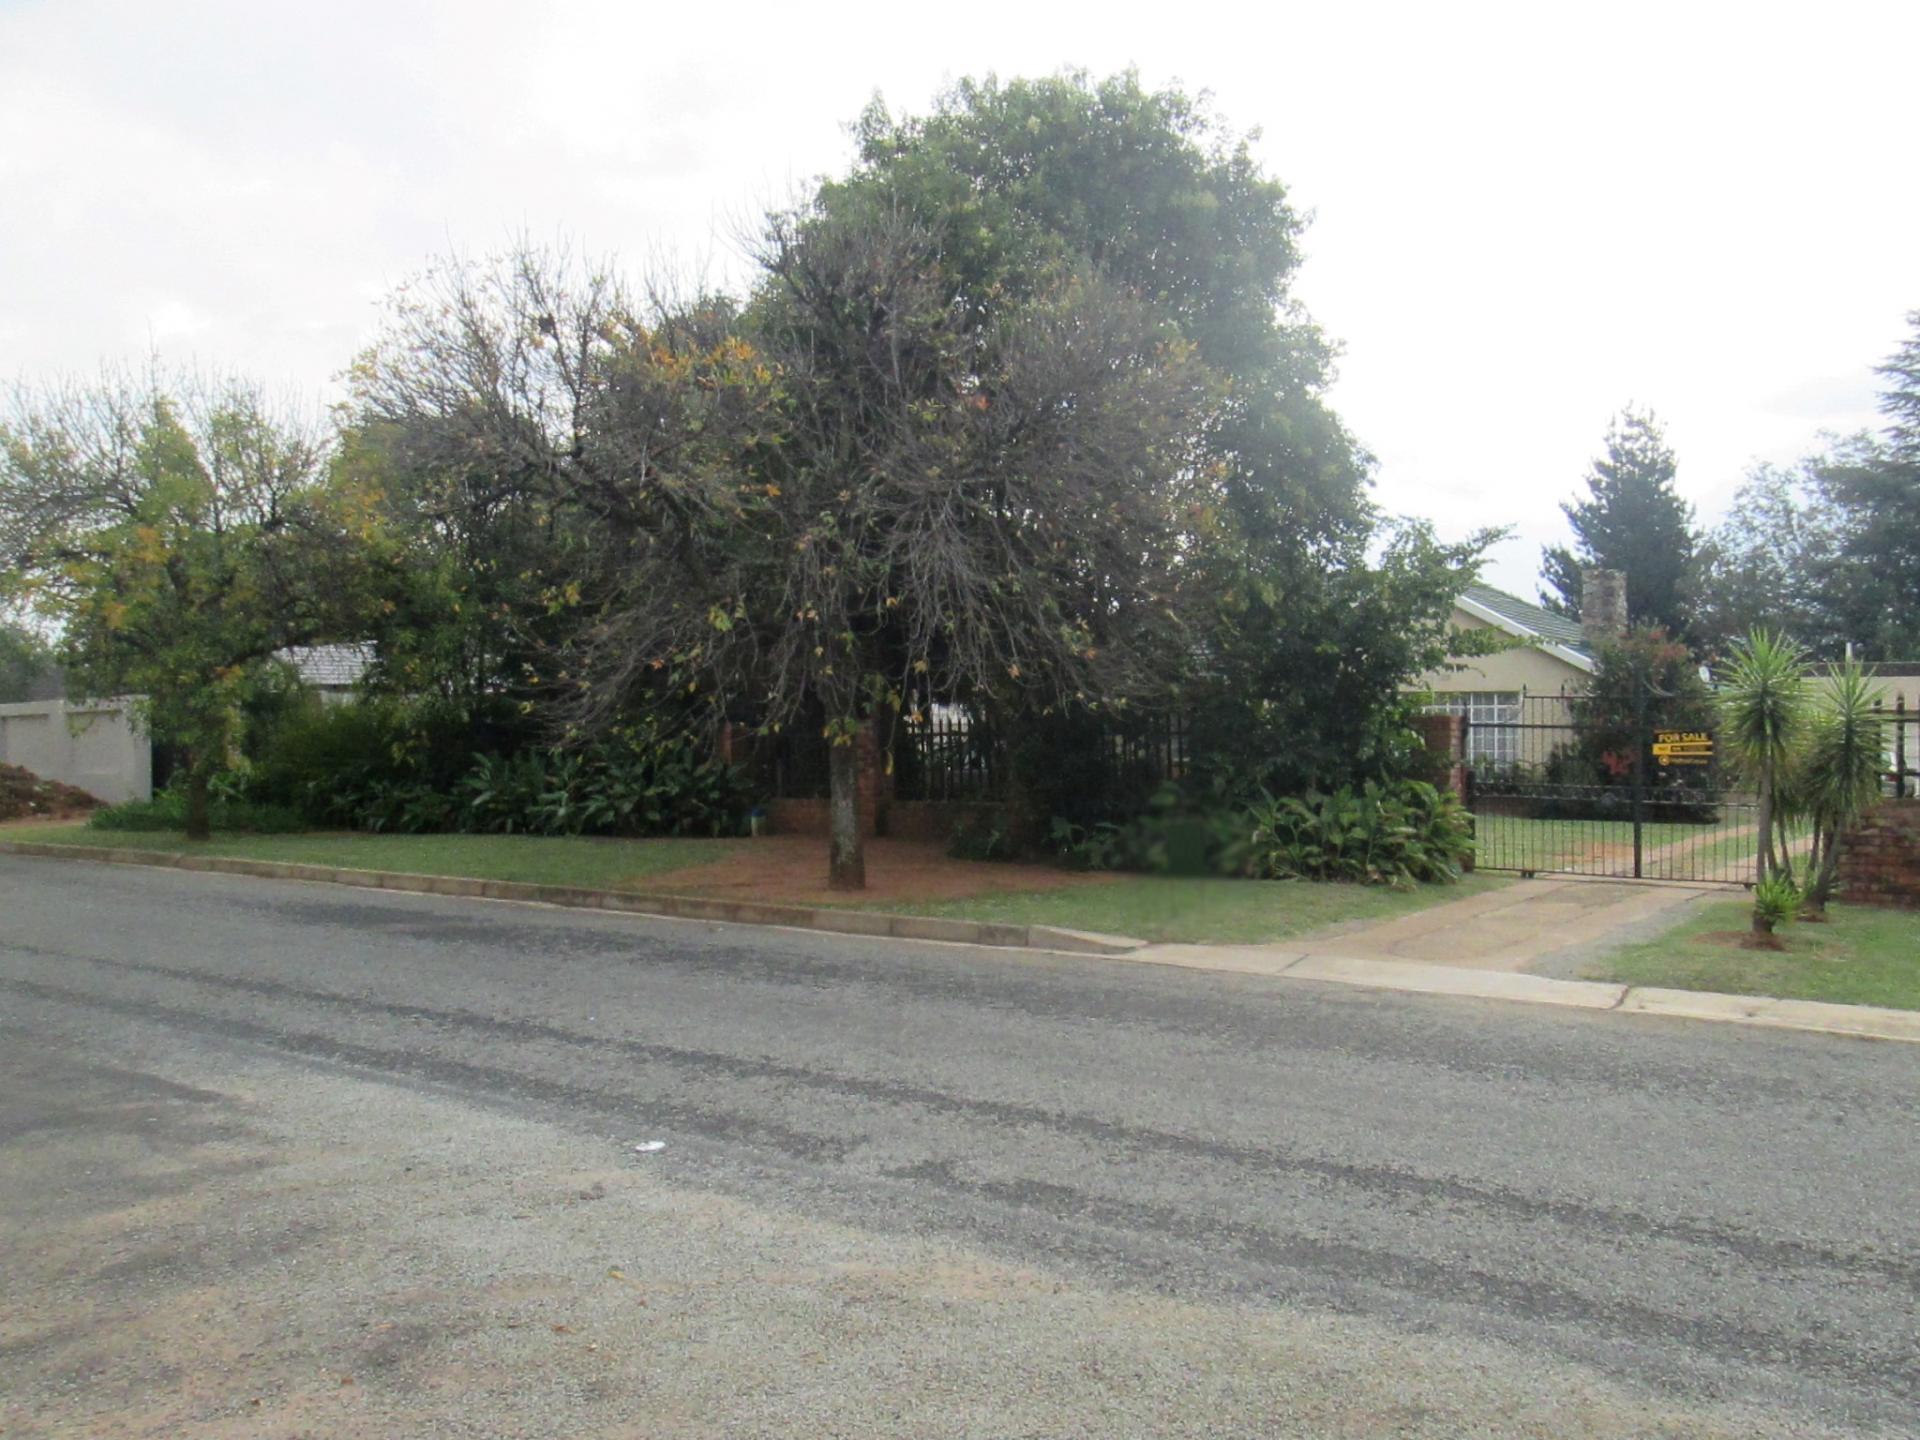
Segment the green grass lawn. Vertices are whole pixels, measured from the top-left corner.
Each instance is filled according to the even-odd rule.
[[[884,907],[894,912],[1018,924],[1040,924],[1121,935],[1157,942],[1248,944],[1282,940],[1347,922],[1391,919],[1419,909],[1477,895],[1512,882],[1509,878],[1472,875],[1453,885],[1422,885],[1407,890],[1339,883],[1262,881],[1205,877],[1127,876],[1102,884],[1041,892],[1019,892],[907,906],[895,903]]]
[[[744,841],[705,839],[661,839],[627,840],[486,835],[380,835],[356,833],[311,833],[280,835],[216,834],[210,841],[191,845],[180,832],[127,832],[95,830],[77,825],[36,827],[9,833],[5,839],[114,848],[153,849],[278,862],[607,889],[632,888],[662,873],[721,858]]]
[[[1287,938],[1347,922],[1386,919],[1509,884],[1506,877],[1470,876],[1456,885],[1425,885],[1406,890],[1346,884],[1128,875],[1100,884],[918,904],[887,903],[870,907],[896,912],[1081,929],[1186,943],[1256,943]],[[348,868],[606,888],[643,888],[654,876],[720,858],[752,841],[693,839],[618,840],[458,835],[385,835],[318,833],[270,836],[225,834],[191,847],[179,832],[117,832],[71,825],[12,832],[13,839],[102,847],[149,849]]]
[[[1595,961],[1585,972],[1588,978],[1651,986],[1915,1009],[1920,1009],[1920,917],[1912,912],[1866,906],[1831,906],[1826,924],[1795,923],[1781,932],[1789,948],[1783,952],[1745,950],[1729,942],[1702,938],[1717,932],[1746,931],[1750,922],[1750,901],[1730,900],[1700,905],[1684,925],[1658,938],[1629,946]]]

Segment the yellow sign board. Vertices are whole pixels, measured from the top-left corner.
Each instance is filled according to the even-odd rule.
[[[1661,730],[1655,732],[1652,752],[1659,765],[1706,765],[1711,763],[1714,749],[1712,733],[1703,731]]]

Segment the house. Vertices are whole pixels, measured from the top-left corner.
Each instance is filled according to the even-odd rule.
[[[343,703],[352,698],[359,683],[373,662],[375,649],[369,644],[333,644],[304,647],[290,647],[277,653],[276,658],[286,662],[295,669],[303,685],[317,693],[323,704]]]

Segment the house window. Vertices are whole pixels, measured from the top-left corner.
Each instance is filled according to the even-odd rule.
[[[1438,694],[1428,711],[1463,716],[1469,721],[1467,740],[1469,763],[1508,766],[1516,764],[1520,757],[1520,731],[1516,727],[1521,718],[1520,692],[1487,692]]]

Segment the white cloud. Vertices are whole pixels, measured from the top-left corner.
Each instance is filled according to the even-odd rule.
[[[737,221],[850,158],[844,126],[877,89],[895,109],[919,109],[953,76],[1139,65],[1147,81],[1209,88],[1230,120],[1264,130],[1259,153],[1315,216],[1298,293],[1346,351],[1334,402],[1380,459],[1379,499],[1459,533],[1480,524],[1514,524],[1523,536],[1498,552],[1495,581],[1530,593],[1536,554],[1622,403],[1650,404],[1667,420],[1688,496],[1711,512],[1754,458],[1792,459],[1822,430],[1873,424],[1871,367],[1904,336],[1903,312],[1920,306],[1920,195],[1911,184],[1906,59],[1920,50],[1920,9],[1887,5],[1334,6],[1108,5],[1097,12],[985,3],[954,19],[891,5],[674,7],[609,3],[351,3],[309,7],[62,0],[0,9],[0,369],[39,373],[162,348],[318,391],[368,336],[383,291],[447,247],[487,251],[521,230],[644,261],[664,249],[738,272],[729,237]]]

